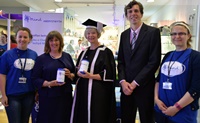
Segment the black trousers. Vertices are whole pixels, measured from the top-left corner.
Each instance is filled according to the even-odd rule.
[[[140,118],[140,122],[143,123],[155,123],[154,116],[154,97],[153,92],[151,93],[142,93],[141,91],[140,96],[135,93],[129,96],[126,96],[122,91],[121,96],[121,113],[122,123],[135,123],[135,121],[137,110],[138,108]]]

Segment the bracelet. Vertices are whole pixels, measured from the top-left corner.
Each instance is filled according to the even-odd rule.
[[[174,106],[179,110],[183,109],[182,108],[178,103],[175,103]]]

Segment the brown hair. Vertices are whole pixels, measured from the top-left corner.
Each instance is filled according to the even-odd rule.
[[[16,34],[20,31],[24,31],[28,32],[29,38],[32,39],[33,37],[29,28],[25,27],[22,27],[18,29],[15,35],[16,36],[18,35]]]
[[[46,37],[45,42],[44,52],[47,53],[49,53],[51,51],[49,43],[49,41],[55,37],[59,40],[60,43],[59,52],[62,52],[62,50],[64,46],[64,41],[62,35],[57,31],[51,31],[51,33],[50,31]]]
[[[127,10],[132,8],[134,5],[138,5],[141,13],[143,16],[144,10],[143,12],[144,8],[143,6],[140,2],[133,0],[130,2],[129,3],[129,4],[125,6],[124,10],[125,14],[126,17],[127,15]]]
[[[1,35],[4,35],[7,39],[7,34],[2,33]]]
[[[12,35],[10,35],[11,44],[12,43],[17,43],[14,36]]]

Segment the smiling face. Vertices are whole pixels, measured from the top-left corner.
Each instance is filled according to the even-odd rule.
[[[45,42],[44,52],[46,53],[53,52],[51,51],[56,52],[62,52],[63,46],[64,48],[64,43],[62,35],[61,36],[60,32],[56,31],[51,31],[51,33],[50,31],[46,37]]]
[[[185,27],[181,25],[176,25],[172,27],[171,31],[170,35],[171,33],[171,38],[172,42],[176,47],[177,50],[184,50],[189,46],[187,45],[190,38],[191,38],[191,34],[189,34],[189,32],[186,27]]]
[[[49,44],[51,51],[55,52],[59,52],[60,46],[60,42],[58,38],[54,37],[53,38],[49,40]]]
[[[4,34],[3,33],[0,37],[0,40],[2,44],[6,44],[7,42],[7,36]]]
[[[17,44],[17,48],[22,50],[26,50],[29,43],[30,43],[31,39],[28,32],[24,30],[19,30],[17,33],[16,38]]]
[[[98,43],[98,38],[100,37],[100,33],[96,30],[98,29],[92,28],[87,28],[85,31],[85,38],[91,43]]]
[[[135,4],[137,5],[133,5],[132,8],[128,9],[127,10],[127,15],[126,16],[129,21],[131,25],[140,25],[142,21],[141,20],[142,16],[143,16],[141,12],[140,11],[139,5]]]

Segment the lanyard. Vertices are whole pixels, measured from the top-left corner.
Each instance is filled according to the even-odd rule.
[[[20,57],[19,50],[17,50],[17,55],[19,59],[21,67],[21,73],[23,78],[24,76],[25,69],[27,57],[27,49],[26,51],[26,55],[24,65],[23,67],[21,59]]]
[[[178,58],[172,62],[174,63],[171,64],[173,56],[175,51],[173,53],[170,59],[168,67],[168,73],[167,82],[169,82],[170,74],[173,64],[183,55],[186,50],[185,51],[181,53],[182,54],[178,56],[180,57],[176,57]]]

